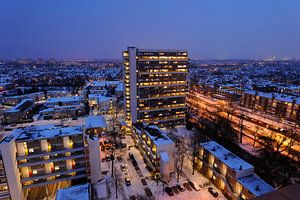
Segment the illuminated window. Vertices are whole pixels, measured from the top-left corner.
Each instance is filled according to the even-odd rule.
[[[28,152],[29,151],[31,153],[35,152],[34,151],[34,149],[33,148],[29,148]]]

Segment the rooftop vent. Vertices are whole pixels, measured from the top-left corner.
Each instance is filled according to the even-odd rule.
[[[239,170],[243,170],[242,164],[241,166],[240,164]]]
[[[228,158],[226,154],[224,159],[227,160]]]
[[[216,149],[217,148],[213,147],[212,151],[216,151]]]
[[[261,190],[260,189],[259,185],[256,185],[255,190],[257,191]]]

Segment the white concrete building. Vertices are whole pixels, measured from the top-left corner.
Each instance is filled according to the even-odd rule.
[[[175,143],[160,129],[155,125],[151,125],[147,126],[146,124],[142,123],[137,123],[133,125],[133,130],[134,134],[133,135],[135,143],[139,149],[145,160],[147,161],[148,165],[154,167],[156,172],[160,173],[163,180],[168,180],[171,172],[175,172],[175,166],[174,162],[175,152]]]
[[[65,182],[69,184],[71,180],[79,180],[86,181],[90,180],[93,184],[101,178],[99,138],[85,135],[82,126],[63,127],[55,125],[39,125],[16,129],[1,142],[0,147],[6,175],[9,191],[12,199],[25,199],[31,189],[42,186],[54,185],[60,182]]]

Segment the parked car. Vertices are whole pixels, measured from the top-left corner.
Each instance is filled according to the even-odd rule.
[[[145,179],[141,179],[141,181],[143,185],[147,185],[147,183]]]
[[[130,152],[128,154],[131,160],[134,159],[134,155]]]
[[[129,200],[137,200],[136,196],[134,195],[133,195],[129,197]]]
[[[106,161],[109,162],[111,161],[111,156],[110,155],[106,155]]]
[[[195,183],[194,182],[189,180],[188,183],[195,191],[200,191],[200,187]]]
[[[181,192],[184,192],[186,189],[179,184],[176,185],[177,189]]]
[[[146,168],[151,174],[153,171],[152,167],[151,167],[147,165]]]
[[[215,192],[212,187],[209,187],[208,190],[210,194],[214,197],[218,197],[218,192]]]
[[[190,183],[184,183],[183,185],[188,191],[192,191],[192,189],[189,184]]]
[[[174,196],[174,194],[171,188],[169,187],[165,187],[165,192],[170,196]]]
[[[172,190],[175,194],[179,194],[180,193],[176,186],[174,186],[170,188],[172,189]]]
[[[154,197],[151,191],[148,187],[145,187],[145,191],[147,196],[149,197],[153,197],[154,199]]]
[[[134,159],[132,159],[132,163],[134,167],[135,166],[136,168],[137,164],[137,161]]]
[[[122,172],[126,171],[127,167],[127,165],[126,164],[122,164],[120,167]]]
[[[117,159],[119,162],[122,162],[123,160],[121,156],[118,156]]]
[[[126,176],[125,181],[126,186],[130,186],[131,184],[131,180],[127,177]]]

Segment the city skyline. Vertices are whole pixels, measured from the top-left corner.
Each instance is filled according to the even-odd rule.
[[[288,58],[300,59],[298,48],[300,41],[298,36],[300,32],[300,2],[291,0],[282,2],[269,0],[261,1],[242,2],[234,0],[224,2],[220,1],[172,1],[168,0],[163,2],[159,1],[144,2],[138,1],[125,2],[121,1],[109,2],[92,2],[66,1],[62,2],[54,1],[40,1],[31,0],[26,2],[18,1],[1,1],[0,6],[0,24],[2,28],[0,35],[2,39],[0,43],[0,59],[31,58],[83,59],[122,59],[122,50],[128,46],[136,46],[142,48],[185,49],[189,50],[191,59],[265,59],[274,56],[279,59]]]

